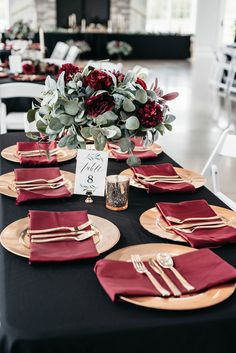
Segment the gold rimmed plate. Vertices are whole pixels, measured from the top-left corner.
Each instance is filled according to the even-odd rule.
[[[29,258],[30,253],[29,244],[29,240],[28,236],[25,236],[25,233],[28,228],[29,218],[25,217],[14,222],[9,225],[2,231],[1,236],[1,242],[2,246],[10,252],[14,254],[22,257]],[[92,221],[92,225],[98,230],[99,234],[93,237],[96,248],[99,254],[107,251],[117,244],[120,238],[120,232],[118,228],[111,222],[104,218],[88,214],[88,218]]]
[[[202,187],[206,183],[206,179],[200,174],[194,171],[187,169],[176,167],[174,167],[175,172],[179,175],[182,179],[191,184],[196,188],[198,188]],[[145,186],[138,182],[134,179],[134,175],[133,171],[129,168],[124,170],[119,174],[123,175],[131,177],[130,178],[130,185],[137,188],[145,189]]]
[[[59,150],[57,155],[57,159],[58,163],[64,162],[72,159],[76,157],[77,153],[77,150],[72,149],[72,150],[65,147],[63,148],[58,148]],[[19,157],[17,153],[17,146],[15,145],[11,145],[13,146],[6,147],[6,148],[2,150],[1,155],[4,159],[8,160],[13,162],[20,163]]]
[[[10,172],[0,176],[0,194],[15,198],[17,197],[17,193],[15,188],[14,185],[15,175],[14,177],[14,172]],[[73,193],[74,195],[75,174],[70,172],[61,170],[61,173],[64,178],[66,182],[65,185],[72,195]]]
[[[172,297],[166,298],[155,296],[129,297],[121,296],[120,299],[126,302],[140,306],[150,308],[168,310],[188,310],[199,309],[215,305],[225,300],[232,295],[235,290],[235,283],[229,283],[222,285],[216,286],[205,291],[195,294],[185,294],[179,297]],[[142,260],[144,261],[155,257],[156,253],[163,252],[168,253],[172,256],[175,256],[194,251],[198,251],[197,249],[175,244],[158,244],[154,243],[152,244],[145,244],[132,246],[120,249],[112,253],[105,257],[107,259],[119,261],[130,261],[131,255],[134,254],[139,254]]]
[[[134,151],[141,152],[145,152],[149,150],[150,150],[156,154],[157,155],[159,155],[162,151],[162,147],[156,144],[152,144],[147,150],[147,148],[143,148],[137,147],[138,148]],[[105,149],[108,153],[109,158],[112,159],[116,159],[116,158],[112,153],[110,149],[106,146]],[[95,149],[94,144],[89,144],[91,145],[87,145],[86,148],[89,149],[93,150]],[[124,154],[126,153],[121,153]]]
[[[143,228],[152,234],[162,238],[180,242],[187,243],[185,239],[178,235],[174,232],[170,230],[165,230],[162,228],[169,226],[165,221],[161,215],[160,211],[155,207],[151,208],[141,214],[139,221]],[[222,216],[231,223],[232,227],[236,227],[236,212],[228,209],[216,206],[209,205],[217,215]],[[161,223],[162,227],[159,225]]]

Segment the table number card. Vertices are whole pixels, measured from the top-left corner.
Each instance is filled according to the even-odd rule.
[[[104,196],[105,184],[105,178],[107,173],[108,157],[108,153],[103,151],[78,150],[77,157],[76,171],[75,186],[75,194],[80,194],[85,195],[89,190],[95,196]]]

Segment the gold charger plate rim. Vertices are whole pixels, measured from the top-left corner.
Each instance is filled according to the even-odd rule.
[[[29,220],[28,217],[24,217],[13,222],[7,226],[3,229],[0,235],[0,241],[3,247],[10,252],[20,257],[29,258],[29,248],[25,247],[19,240],[22,233],[26,228],[27,230]],[[107,251],[113,247],[117,244],[120,238],[120,232],[117,226],[113,223],[105,218],[94,215],[88,214],[88,218],[91,219],[94,225],[98,230],[103,229],[100,232],[100,236],[99,241],[95,243],[95,245],[99,254]]]
[[[189,169],[177,167],[173,167],[177,174],[183,177],[186,176],[192,176],[193,180],[190,182],[195,188],[199,188],[206,184],[206,178],[201,175],[201,174],[196,172]],[[124,170],[119,174],[129,176],[130,178],[130,185],[134,187],[142,189],[146,189],[145,186],[137,182],[133,179],[133,171],[129,168]]]
[[[13,171],[11,172],[0,175],[0,194],[4,194],[3,195],[15,198],[17,197],[17,195],[16,191],[12,190],[11,188],[7,187],[7,184],[13,182],[14,178],[14,173]],[[75,174],[71,172],[63,170],[60,170],[61,173],[64,174],[65,178],[67,181],[65,185],[71,193],[72,194],[74,194],[75,176]],[[6,185],[4,185],[5,181],[6,183]],[[1,182],[3,183],[1,186]]]
[[[183,238],[174,232],[170,230],[171,231],[166,231],[162,229],[156,224],[156,220],[157,216],[161,216],[161,214],[156,207],[152,207],[142,213],[139,219],[139,221],[143,228],[149,232],[150,233],[161,238],[162,238],[174,241],[185,243],[187,244],[187,241]],[[217,215],[222,215],[230,220],[233,216],[234,217],[236,218],[236,212],[219,206],[209,205]],[[163,220],[165,219],[161,219],[161,221],[165,227],[169,225]],[[236,220],[234,226],[236,227]]]
[[[132,304],[148,308],[167,310],[191,310],[200,309],[215,305],[225,300],[232,295],[235,290],[235,283],[229,283],[210,288],[202,292],[190,295],[187,294],[180,297],[173,297],[165,298],[156,296],[156,297],[151,296],[133,297],[120,296],[121,300]],[[137,253],[140,254],[143,260],[152,256],[157,252],[168,252],[173,256],[182,254],[189,252],[198,251],[198,249],[192,248],[186,246],[173,244],[166,244],[151,243],[147,244],[143,244],[130,246],[115,251],[106,256],[105,259],[125,261],[129,261],[131,254]]]
[[[1,151],[1,156],[5,159],[11,161],[11,162],[20,163],[19,159],[16,153],[16,145],[12,145],[5,148]],[[77,150],[71,150],[64,147],[63,148],[59,148],[60,150],[60,151],[57,156],[58,162],[59,163],[67,161],[72,159],[76,157],[77,153]]]

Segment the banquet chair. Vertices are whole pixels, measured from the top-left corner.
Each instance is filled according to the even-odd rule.
[[[218,169],[220,160],[224,157],[231,157],[236,158],[236,136],[235,132],[232,128],[228,128],[223,132],[218,141],[210,156],[203,169],[201,173],[207,180],[207,187],[219,198],[232,209],[236,212],[236,202],[235,202],[227,196],[221,191],[220,182],[219,171]]]
[[[229,84],[227,98],[227,108],[230,119],[231,124],[234,126],[236,126],[236,116],[235,112],[236,106],[236,58],[232,60],[231,65],[231,70],[229,76]],[[233,108],[234,105],[234,110]]]
[[[33,83],[25,83],[9,83],[0,85],[0,134],[3,134],[7,132],[7,130],[19,130],[32,131],[36,131],[36,128],[33,123],[29,124],[27,120],[27,114],[23,112],[12,112],[7,115],[6,109],[6,105],[2,101],[2,99],[14,98],[19,97],[36,98],[42,98],[43,86],[39,84]]]
[[[76,46],[71,46],[65,58],[65,62],[67,63],[71,63],[74,64],[77,58],[80,53],[80,49]]]
[[[50,57],[51,59],[55,59],[64,60],[69,49],[69,45],[63,42],[59,42],[61,41],[57,42]]]
[[[63,42],[59,42],[61,41],[57,42],[50,57],[51,58],[46,58],[42,61],[52,64],[54,64],[60,66],[65,63],[66,63],[65,58],[67,54],[69,49],[69,45]]]

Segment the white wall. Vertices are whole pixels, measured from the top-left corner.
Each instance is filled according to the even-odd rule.
[[[9,0],[9,15],[10,25],[19,20],[23,20],[25,22],[29,23],[31,28],[36,29],[37,27],[37,17],[35,4],[35,0]]]

